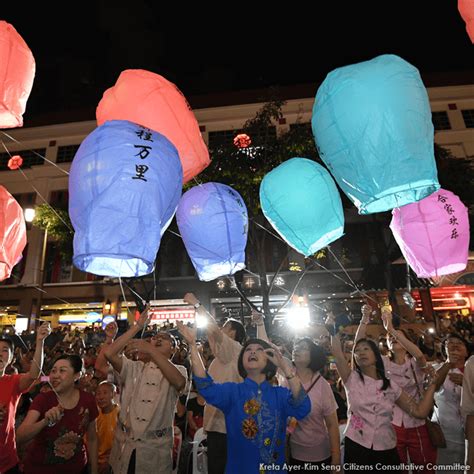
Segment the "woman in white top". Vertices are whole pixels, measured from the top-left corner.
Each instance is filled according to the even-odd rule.
[[[446,339],[444,345],[447,356],[447,363],[444,365],[449,365],[449,371],[446,378],[439,378],[437,385],[437,391],[435,395],[435,406],[432,421],[439,421],[446,441],[446,448],[439,448],[437,461],[438,465],[448,465],[452,468],[457,463],[464,464],[465,447],[464,422],[460,409],[463,375],[465,362],[469,355],[469,348],[467,342],[460,336],[456,334],[451,334]],[[449,472],[461,472],[464,470],[460,469]]]

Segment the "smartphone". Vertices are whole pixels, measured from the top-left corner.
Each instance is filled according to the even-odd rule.
[[[40,382],[49,382],[49,376],[41,376],[40,378]]]

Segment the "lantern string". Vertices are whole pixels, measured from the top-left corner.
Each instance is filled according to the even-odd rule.
[[[25,149],[27,150],[21,150],[21,152],[29,151],[31,152],[45,161],[54,166],[62,172],[67,175],[70,173],[59,166],[55,163],[49,160],[44,156],[34,150],[30,149]],[[0,130],[0,132],[14,142],[22,146],[22,142],[21,142],[17,140],[13,137],[5,132]],[[2,143],[4,147],[11,158],[11,155],[5,144],[4,144],[2,140]]]

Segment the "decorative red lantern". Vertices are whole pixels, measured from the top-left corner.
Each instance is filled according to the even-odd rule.
[[[236,147],[240,149],[244,148],[248,148],[251,145],[252,141],[250,137],[246,134],[239,134],[234,138],[233,142]]]
[[[35,74],[35,61],[31,51],[23,39],[17,32],[13,26],[4,21],[0,21],[0,128],[10,128],[21,127],[23,124],[23,114],[26,108],[26,104],[32,88]]]
[[[8,162],[8,167],[10,170],[14,170],[18,169],[22,166],[23,162],[23,158],[19,155],[15,155],[11,157]]]

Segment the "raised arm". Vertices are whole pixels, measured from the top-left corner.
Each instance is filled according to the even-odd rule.
[[[361,309],[362,316],[354,338],[354,348],[357,342],[357,341],[366,337],[366,332],[367,324],[369,324],[370,320],[370,316],[372,312],[372,309],[370,305],[366,304],[364,304]]]
[[[344,384],[349,377],[351,373],[351,369],[349,366],[342,350],[340,339],[338,334],[334,335],[336,336],[331,336],[331,350],[333,357],[334,355],[337,370]]]
[[[104,354],[106,358],[117,372],[121,372],[122,366],[122,357],[121,353],[127,344],[132,340],[134,336],[145,328],[149,321],[149,316],[148,314],[149,306],[147,305],[136,323],[125,333],[117,339],[109,346],[105,349]]]
[[[200,378],[206,378],[206,370],[197,347],[196,342],[196,328],[191,328],[187,326],[181,321],[177,321],[177,328],[180,333],[184,338],[188,344],[190,350],[192,367],[193,374]]]
[[[186,293],[182,300],[189,304],[194,306],[196,311],[198,315],[207,319],[207,324],[206,328],[208,335],[214,338],[215,342],[218,343],[222,342],[222,335],[221,330],[213,317],[200,302],[197,298],[193,293]]]
[[[435,391],[435,383],[432,383],[424,393],[422,398],[417,404],[415,400],[402,390],[401,396],[397,399],[396,404],[402,409],[410,415],[416,418],[423,419],[427,417],[433,407],[433,399]]]
[[[141,339],[133,339],[129,344],[130,349],[138,351],[145,354],[149,354],[151,358],[156,365],[162,372],[164,376],[175,389],[179,392],[186,386],[186,380],[185,378],[174,364],[163,354],[158,351],[158,349],[148,342]]]
[[[394,329],[392,321],[392,313],[388,307],[382,307],[382,320],[385,330],[397,340],[403,348],[405,348],[409,354],[410,354],[414,357],[416,361],[418,366],[424,370],[427,366],[427,362],[425,357],[421,350],[413,343],[405,337],[402,331],[398,331]]]
[[[42,369],[44,356],[44,341],[51,332],[50,324],[48,322],[44,322],[37,330],[36,339],[36,344],[35,351],[29,372],[21,375],[19,383],[19,387],[21,391],[27,390],[32,384],[40,375]]]
[[[118,331],[118,327],[116,322],[110,322],[105,328],[105,333],[106,339],[104,343],[101,348],[96,360],[95,367],[96,371],[103,377],[106,378],[109,368],[109,364],[105,356],[105,351],[108,347],[112,345],[114,341]]]
[[[266,332],[263,314],[252,309],[252,322],[256,325],[257,331],[257,338],[263,340],[267,342],[271,342],[270,341]]]
[[[265,349],[265,352],[269,360],[280,370],[284,377],[288,380],[288,384],[291,391],[294,399],[297,399],[303,389],[300,379],[296,373],[296,371],[289,360],[284,357],[281,353],[278,347],[274,343],[268,342],[273,347],[270,349]]]

